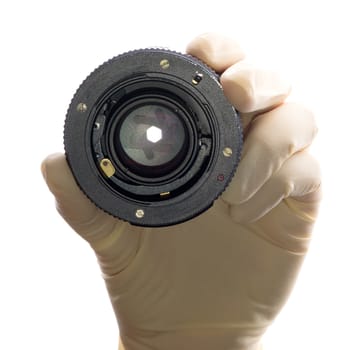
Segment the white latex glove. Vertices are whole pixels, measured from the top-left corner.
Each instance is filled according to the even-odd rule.
[[[226,96],[240,112],[245,131],[245,138],[242,159],[232,183],[211,209],[194,219],[182,224],[165,228],[145,228],[135,227],[108,215],[95,207],[79,190],[66,163],[64,155],[58,154],[50,156],[43,162],[42,169],[49,188],[56,197],[57,209],[70,226],[90,243],[97,256],[118,322],[121,340],[119,349],[132,350],[255,350],[260,348],[260,339],[288,298],[307,250],[320,199],[320,175],[318,163],[306,152],[317,131],[312,113],[300,105],[284,102],[291,87],[273,73],[255,68],[247,64],[237,43],[216,34],[206,34],[194,39],[188,46],[188,52],[204,61],[222,75],[221,80]]]

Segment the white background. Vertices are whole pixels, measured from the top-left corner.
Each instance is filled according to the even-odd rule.
[[[80,82],[96,67],[106,60],[126,50],[154,45],[183,50],[188,40],[198,33],[215,30],[237,38],[255,61],[283,72],[294,84],[294,97],[310,106],[316,113],[320,129],[314,150],[322,163],[325,193],[320,218],[314,232],[314,239],[292,297],[266,336],[267,350],[350,349],[348,338],[350,305],[349,269],[350,265],[349,242],[349,153],[350,149],[349,92],[350,65],[348,2],[339,0],[327,1],[266,0],[214,1],[90,1],[24,1],[2,1],[0,5],[0,158],[1,213],[0,230],[0,349],[105,349],[117,349],[118,330],[94,255],[83,241],[63,223],[55,210],[53,199],[46,189],[39,170],[41,161],[47,154],[63,150],[62,140],[63,124],[67,107]]]

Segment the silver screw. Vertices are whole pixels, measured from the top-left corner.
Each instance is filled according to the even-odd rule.
[[[228,147],[226,147],[225,149],[224,147],[223,153],[225,157],[231,157],[233,153],[232,149]]]
[[[80,102],[77,106],[77,111],[81,113],[83,113],[87,111],[87,106],[86,104],[81,102],[81,104]]]
[[[135,216],[139,219],[143,218],[145,213],[144,212],[142,209],[138,209],[137,211],[136,209]]]
[[[160,65],[162,69],[168,69],[170,66],[170,64],[168,60],[166,59],[164,59],[160,61]]]

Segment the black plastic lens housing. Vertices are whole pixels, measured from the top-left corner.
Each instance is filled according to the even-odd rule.
[[[183,222],[195,217],[210,207],[230,182],[239,162],[242,144],[242,133],[239,117],[224,95],[217,74],[196,58],[164,49],[144,49],[126,53],[109,60],[94,71],[81,85],[73,98],[66,117],[64,136],[66,156],[76,181],[84,193],[100,208],[114,216],[140,226],[167,226]]]

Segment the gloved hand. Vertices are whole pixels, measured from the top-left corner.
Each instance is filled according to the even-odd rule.
[[[71,227],[90,243],[97,256],[118,321],[121,340],[120,349],[131,350],[153,349],[158,350],[255,350],[260,348],[260,339],[288,298],[307,250],[320,199],[320,173],[318,164],[307,152],[317,130],[312,113],[300,105],[285,102],[291,87],[272,72],[261,70],[249,65],[236,42],[215,34],[205,34],[194,39],[188,46],[188,53],[199,58],[220,73],[224,92],[233,105],[240,111],[245,135],[242,159],[235,176],[229,187],[210,209],[195,219],[175,226],[163,228],[139,228],[114,218],[95,207],[78,188],[62,154],[51,155],[42,163],[42,170],[49,188],[56,198],[58,211]]]

